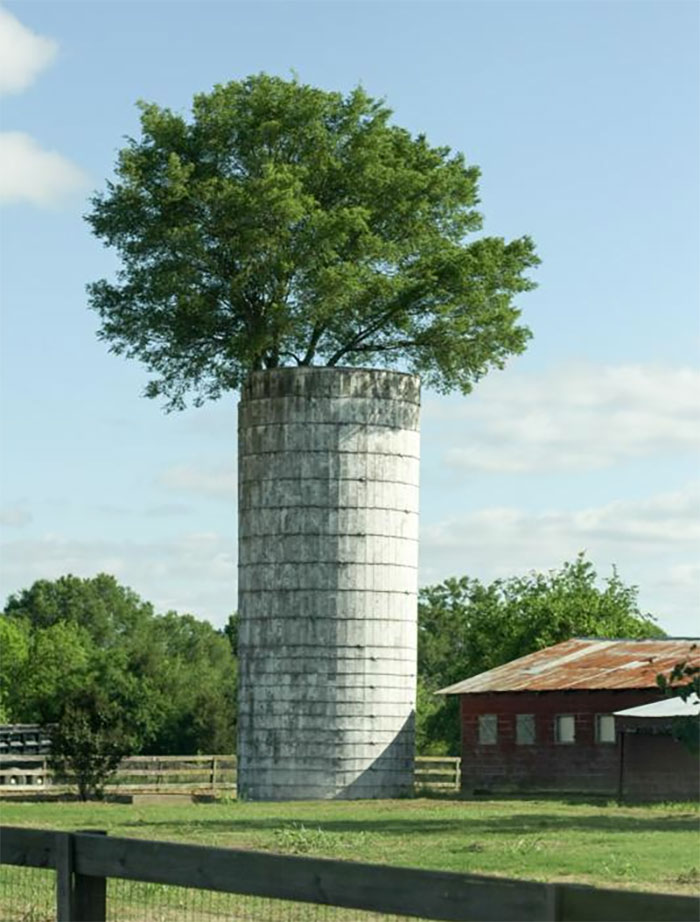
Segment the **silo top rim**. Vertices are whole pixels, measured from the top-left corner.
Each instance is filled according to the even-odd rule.
[[[269,369],[255,370],[249,373],[249,378],[260,376],[291,374],[325,374],[348,373],[361,375],[365,374],[374,375],[393,376],[414,379],[420,382],[420,376],[409,372],[403,372],[391,369],[347,366],[302,365],[304,366],[285,366]]]
[[[241,391],[241,401],[280,397],[361,397],[420,404],[420,379],[418,375],[386,369],[360,368],[341,366],[285,366],[285,367],[251,372]]]

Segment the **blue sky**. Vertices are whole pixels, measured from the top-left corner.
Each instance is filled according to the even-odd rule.
[[[462,152],[482,169],[481,202],[486,234],[534,237],[543,263],[534,276],[540,287],[519,300],[534,337],[526,354],[484,380],[470,397],[424,394],[421,505],[421,583],[466,574],[486,579],[557,567],[584,549],[602,577],[616,564],[623,580],[640,586],[640,602],[671,634],[696,634],[700,579],[700,419],[699,320],[700,184],[699,65],[700,9],[695,2],[439,2],[51,2],[0,5],[0,160],[2,495],[0,502],[0,597],[69,571],[86,577],[106,569],[158,607],[192,612],[220,626],[236,604],[235,394],[206,408],[168,415],[140,395],[147,379],[143,367],[112,356],[96,338],[97,319],[86,308],[85,283],[114,272],[116,259],[93,238],[82,219],[90,192],[104,187],[124,136],[138,132],[137,98],[187,112],[193,94],[261,70],[343,92],[360,82],[371,95],[387,98],[396,123]]]

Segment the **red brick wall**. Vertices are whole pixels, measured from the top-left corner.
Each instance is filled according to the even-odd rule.
[[[619,780],[619,743],[597,743],[595,737],[595,716],[657,700],[661,696],[652,690],[636,691],[573,691],[472,694],[461,696],[462,762],[462,787],[466,792],[483,791],[499,792],[538,791],[595,793],[617,795]],[[496,714],[498,718],[498,742],[494,745],[480,745],[478,741],[478,718],[480,714]],[[576,739],[572,744],[556,743],[554,736],[554,717],[570,713],[575,716]],[[516,714],[535,714],[535,745],[516,745]]]

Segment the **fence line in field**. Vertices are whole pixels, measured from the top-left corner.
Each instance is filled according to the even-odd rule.
[[[185,844],[112,837],[93,831],[73,833],[14,827],[0,827],[0,858],[3,864],[56,869],[57,922],[104,922],[107,914],[106,879],[114,878],[352,909],[456,922],[549,922],[573,922],[617,919],[621,922],[689,922],[698,918],[698,901],[691,897],[622,890],[606,890],[570,884],[555,884],[304,857],[279,855]]]
[[[145,756],[141,755],[124,758],[107,787],[108,791],[130,791],[142,789],[153,791],[186,791],[197,790],[212,791],[222,790],[236,791],[236,755],[207,755]],[[0,792],[33,792],[49,786],[56,787],[45,756],[0,757]],[[460,791],[460,759],[453,757],[433,757],[416,757],[414,777],[416,788],[434,791]]]

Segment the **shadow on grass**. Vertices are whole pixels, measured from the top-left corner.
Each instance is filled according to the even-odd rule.
[[[310,806],[308,812],[297,812],[293,817],[285,816],[261,818],[238,817],[234,806],[229,819],[208,819],[198,816],[195,824],[198,831],[225,832],[259,832],[279,830],[294,824],[302,824],[308,828],[329,833],[367,833],[388,836],[450,834],[464,835],[485,834],[524,835],[541,834],[545,831],[600,831],[611,833],[682,832],[689,831],[696,832],[698,828],[698,816],[690,814],[666,815],[658,817],[636,817],[612,812],[608,815],[580,816],[573,813],[558,815],[543,813],[524,814],[518,813],[507,816],[470,815],[467,808],[462,816],[436,819],[431,818],[365,817],[354,819],[323,819],[314,817],[314,807]],[[182,821],[162,820],[151,821],[145,820],[119,825],[125,827],[172,829],[176,833],[181,834],[183,829]]]

